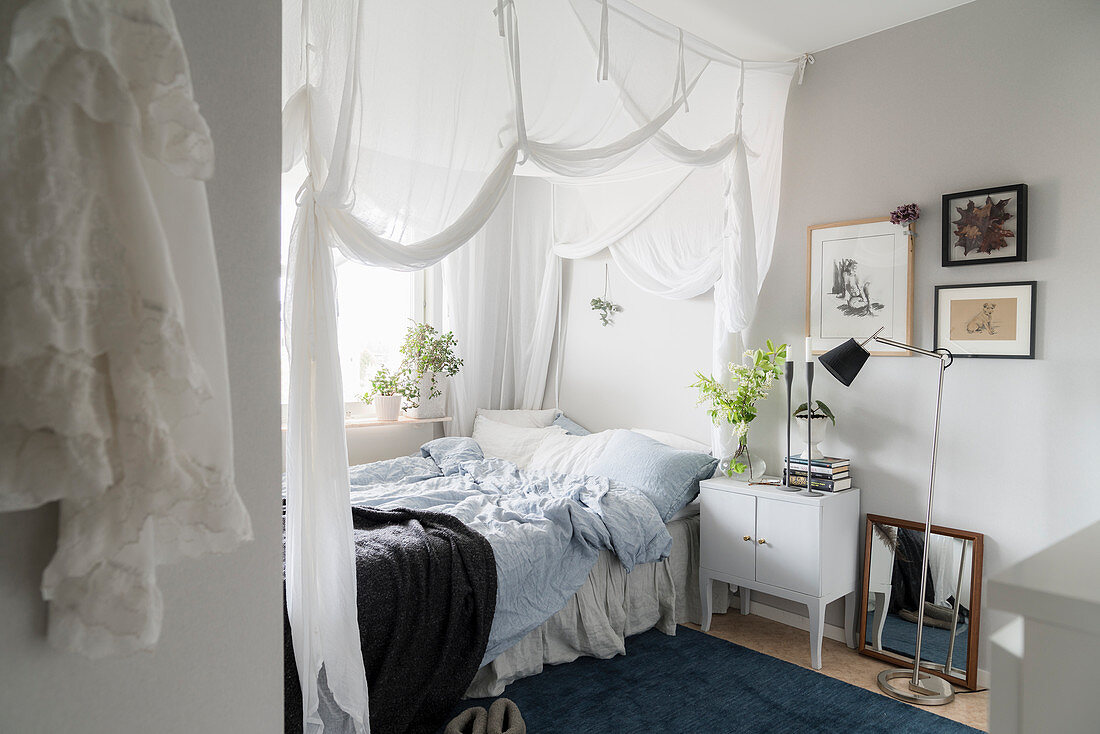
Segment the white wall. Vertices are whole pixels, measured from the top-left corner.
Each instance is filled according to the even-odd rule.
[[[274,732],[282,730],[281,531],[277,329],[278,324],[280,17],[280,2],[225,3],[214,0],[193,0],[173,4],[192,64],[196,95],[213,132],[218,168],[209,189],[227,324],[238,486],[253,521],[255,540],[234,553],[185,561],[161,568],[159,578],[165,604],[164,630],[156,653],[94,661],[52,650],[45,641],[45,606],[39,595],[40,578],[56,544],[56,506],[0,516],[0,731],[126,734],[133,732]],[[0,34],[7,42],[12,8],[9,2],[0,11]]]
[[[592,431],[610,428],[650,428],[675,432],[709,444],[711,422],[704,409],[696,406],[695,392],[687,387],[695,381],[694,371],[710,372],[713,302],[709,294],[688,300],[675,302],[648,295],[631,284],[608,257],[597,257],[565,262],[564,295],[567,321],[559,405],[568,416]],[[605,264],[610,266],[611,299],[625,310],[615,315],[613,326],[602,326],[598,313],[591,310],[590,300],[604,294]],[[554,406],[554,394],[550,390],[545,405]]]
[[[1095,210],[1100,188],[1100,86],[1096,80],[1095,42],[1100,36],[1100,5],[1090,0],[1038,4],[1017,0],[980,1],[819,53],[802,86],[793,88],[787,114],[781,208],[775,257],[749,339],[751,344],[769,338],[800,343],[805,331],[806,226],[885,214],[899,204],[916,201],[922,209],[915,249],[914,335],[918,344],[932,343],[933,285],[1018,280],[1039,280],[1036,360],[959,360],[947,373],[935,521],[986,533],[986,577],[1100,518],[1100,486],[1093,460],[1100,433],[1099,345],[1092,322],[1100,313],[1100,259]],[[614,277],[614,292],[626,307],[618,326],[601,331],[586,301],[602,291],[603,264],[585,260],[574,267],[561,408],[598,428],[642,422],[705,436],[705,424],[691,411],[692,396],[678,387],[690,381],[690,371],[709,367],[710,307],[700,300],[679,303],[646,298]],[[850,390],[824,376],[814,391],[838,413],[838,427],[823,446],[830,453],[852,457],[866,512],[921,519],[926,488],[936,374],[932,360],[912,357],[872,359]],[[1029,262],[944,269],[940,264],[940,196],[944,193],[1023,181],[1029,185]],[[781,389],[765,405],[751,433],[753,445],[774,467],[782,456],[783,412]],[[982,620],[983,638],[1004,620],[992,613]],[[984,644],[980,664],[988,665]]]

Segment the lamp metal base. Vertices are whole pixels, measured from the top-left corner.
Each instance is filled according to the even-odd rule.
[[[920,686],[915,686],[912,682],[913,670],[909,668],[886,669],[878,674],[877,681],[880,689],[888,695],[903,701],[920,705],[946,705],[954,699],[954,690],[950,683],[939,677],[922,672],[919,674]],[[897,685],[892,681],[898,681]]]

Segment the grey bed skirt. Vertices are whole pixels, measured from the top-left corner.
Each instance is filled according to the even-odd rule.
[[[467,697],[493,697],[501,695],[510,682],[542,672],[544,665],[569,662],[583,656],[608,658],[625,653],[625,638],[653,628],[674,636],[677,623],[699,622],[701,609],[698,588],[699,554],[699,519],[698,515],[672,521],[666,525],[674,542],[669,557],[658,563],[638,565],[628,574],[612,552],[602,551],[586,582],[563,609],[485,666],[479,669],[466,693]],[[714,612],[723,612],[729,608],[729,587],[724,584],[713,584]]]

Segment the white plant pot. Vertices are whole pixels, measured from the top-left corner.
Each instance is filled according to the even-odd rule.
[[[375,410],[376,418],[382,421],[394,421],[398,420],[401,406],[402,395],[381,395],[373,397],[373,405]]]
[[[437,384],[440,394],[434,398],[428,399],[430,394],[432,373],[426,373],[421,379],[419,387],[420,392],[419,407],[405,410],[406,414],[413,418],[440,418],[446,416],[447,397],[449,380],[445,374],[436,374]]]
[[[825,417],[813,418],[812,432],[810,438],[812,442],[812,446],[808,446],[799,456],[804,459],[810,458],[815,459],[823,459],[824,455],[819,447],[820,443],[826,438],[830,424],[829,419]],[[807,424],[806,426],[807,418],[797,417],[795,419],[799,427],[799,434],[804,443],[806,442]]]

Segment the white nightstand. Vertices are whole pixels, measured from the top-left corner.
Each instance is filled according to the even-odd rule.
[[[700,556],[700,589],[702,604],[702,630],[709,630],[712,611],[710,588],[714,579],[739,586],[742,614],[749,614],[750,589],[799,602],[808,606],[812,668],[820,669],[826,604],[845,596],[845,629],[848,647],[855,648],[855,617],[858,576],[860,497],[859,488],[811,497],[765,485],[754,485],[723,478],[702,481],[700,492],[701,543]]]

